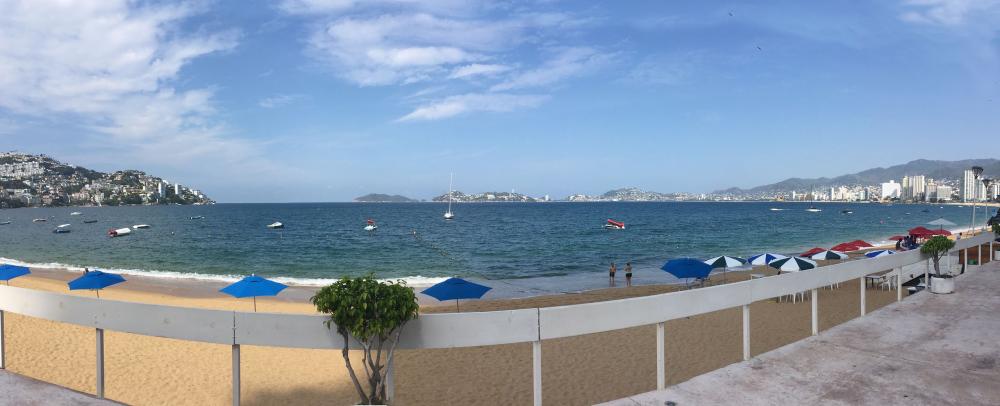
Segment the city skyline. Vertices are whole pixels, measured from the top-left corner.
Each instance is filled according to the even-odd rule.
[[[996,1],[888,1],[875,4],[799,3],[656,4],[531,1],[502,3],[456,0],[438,2],[289,0],[246,7],[240,2],[25,2],[0,0],[0,70],[0,136],[7,150],[49,154],[97,170],[139,169],[203,189],[221,202],[346,201],[373,191],[430,197],[446,191],[448,173],[455,172],[456,189],[564,196],[638,184],[649,190],[705,193],[734,186],[749,187],[788,178],[832,176],[923,158],[949,160],[973,157],[999,123],[1000,60],[993,28],[1000,20]]]

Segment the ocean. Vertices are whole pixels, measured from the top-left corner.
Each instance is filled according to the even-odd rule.
[[[607,269],[612,260],[621,268],[631,260],[638,284],[678,282],[658,268],[668,259],[680,257],[747,256],[763,252],[796,253],[815,246],[826,247],[856,238],[878,243],[905,230],[942,217],[959,224],[951,229],[968,228],[972,210],[970,206],[837,203],[816,203],[821,212],[807,212],[810,203],[734,202],[635,202],[557,203],[478,203],[454,205],[456,220],[443,220],[446,203],[411,203],[221,204],[209,206],[154,206],[0,209],[0,222],[12,221],[0,227],[0,261],[46,267],[97,268],[121,273],[173,278],[195,278],[228,281],[253,273],[294,285],[325,285],[340,277],[374,273],[380,279],[403,279],[412,285],[427,285],[451,276],[470,278],[496,287],[505,296],[577,291],[607,286]],[[135,225],[150,224],[124,237],[108,238],[108,229]],[[626,223],[625,230],[605,230],[601,226],[610,218]],[[377,232],[363,230],[367,218],[378,222]],[[53,234],[54,227],[70,223],[71,233]],[[976,223],[986,222],[986,210],[980,206]],[[274,220],[285,224],[285,229],[266,229]],[[47,222],[31,222],[44,217]]]

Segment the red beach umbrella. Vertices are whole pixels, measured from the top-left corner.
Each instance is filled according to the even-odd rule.
[[[900,241],[904,239],[906,237],[902,236],[897,235],[890,237],[889,236],[888,240],[896,241]]]
[[[858,247],[851,242],[846,242],[834,246],[829,249],[835,251],[847,252],[854,251],[858,250]]]
[[[820,252],[822,252],[826,250],[823,248],[818,247],[814,247],[814,248],[800,254],[799,256],[802,257],[809,257]]]
[[[869,248],[874,247],[873,245],[865,241],[861,240],[854,240],[849,243],[859,248]]]
[[[926,228],[922,226],[919,226],[908,230],[908,233],[913,236],[921,237],[934,235],[934,231]]]
[[[947,236],[952,234],[950,231],[941,229],[939,230],[932,230],[932,233],[935,235]]]

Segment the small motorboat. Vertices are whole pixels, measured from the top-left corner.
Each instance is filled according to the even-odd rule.
[[[852,214],[855,213],[851,210],[841,210],[841,214]]]
[[[5,222],[0,222],[0,225],[8,225],[12,223],[11,221],[3,221]]]
[[[617,221],[612,219],[607,219],[605,224],[604,224],[603,228],[608,229],[612,229],[621,230],[625,229],[625,224],[622,222]]]
[[[782,211],[786,209],[778,208],[771,208],[768,210],[773,211]]]
[[[89,220],[84,220],[83,223],[88,224],[90,224],[98,222],[98,220],[94,219],[87,219]]]
[[[68,233],[72,231],[68,228],[72,225],[70,224],[62,224],[58,226],[53,230],[53,233],[58,233],[56,234],[63,233]]]
[[[817,208],[814,206],[809,206],[811,207],[805,210],[808,212],[821,212],[822,210]]]
[[[366,226],[364,228],[365,231],[367,231],[371,232],[377,230],[378,228],[377,224],[371,219],[368,219],[367,222]]]
[[[69,214],[72,216],[78,216],[83,214],[80,212],[73,212]]]
[[[927,209],[923,209],[925,210],[921,210],[921,212],[926,213],[931,212]]]
[[[108,231],[109,238],[110,237],[118,237],[125,236],[131,234],[132,230],[130,228],[126,227],[127,228],[112,229]]]
[[[191,216],[190,218],[191,220],[195,220],[204,219],[205,217],[200,215],[198,216]]]
[[[33,219],[32,222],[45,222],[48,220],[44,218],[35,218],[37,219]]]
[[[140,225],[135,225],[131,228],[136,229],[149,229],[151,226],[147,224],[138,224]]]
[[[279,222],[275,222],[273,223],[268,225],[265,227],[272,229],[277,229],[284,228],[284,227],[283,223]]]

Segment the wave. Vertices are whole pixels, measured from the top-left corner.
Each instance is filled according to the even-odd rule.
[[[59,263],[31,263],[9,258],[0,257],[0,262],[7,264],[42,269],[63,270],[83,272],[84,268],[92,269],[98,269],[112,273],[153,278],[197,280],[215,282],[232,283],[242,279],[246,275],[225,274],[227,275],[169,271],[134,269],[111,268],[96,266],[83,266]],[[284,277],[274,277],[269,279],[291,286],[305,286],[309,287],[326,286],[335,282],[340,278],[306,278]],[[409,286],[429,286],[444,281],[448,277],[426,277],[418,275],[406,277],[379,279],[383,281],[392,281],[403,280]]]

